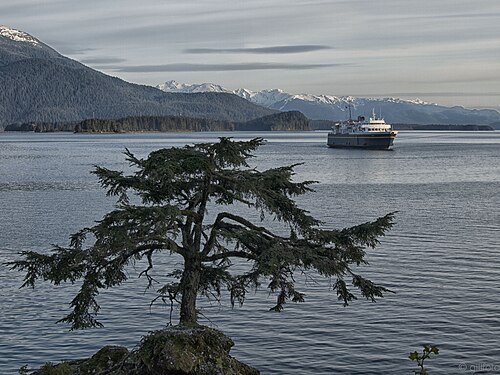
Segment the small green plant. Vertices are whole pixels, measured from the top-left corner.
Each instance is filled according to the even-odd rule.
[[[23,366],[19,368],[18,373],[20,375],[28,375],[28,365],[23,365]]]
[[[425,369],[424,365],[424,361],[428,358],[429,358],[431,354],[435,354],[438,355],[439,353],[439,348],[436,346],[432,346],[424,345],[422,354],[421,354],[416,351],[409,353],[409,359],[413,360],[411,361],[416,361],[418,366],[420,367],[420,370],[416,370],[413,372],[417,375],[427,375],[429,374],[427,370]]]

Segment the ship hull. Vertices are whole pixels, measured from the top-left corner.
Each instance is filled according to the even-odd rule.
[[[328,134],[327,145],[333,148],[352,148],[375,149],[388,149],[392,147],[396,135],[394,133],[376,134],[333,134]]]

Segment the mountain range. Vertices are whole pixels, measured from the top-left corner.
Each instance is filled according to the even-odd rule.
[[[180,116],[178,115],[237,122],[250,120],[275,113],[276,111],[261,107],[233,94],[212,92],[205,92],[196,94],[166,93],[154,87],[133,84],[92,69],[74,60],[67,58],[39,40],[25,32],[0,25],[0,130],[6,125],[14,123],[39,122],[59,122],[78,121],[88,118],[119,118],[129,116]]]
[[[489,125],[500,129],[500,113],[492,109],[468,109],[459,106],[449,107],[423,101],[418,99],[414,100],[406,100],[395,98],[360,98],[349,96],[341,96],[301,94],[291,94],[279,89],[264,90],[256,92],[242,88],[235,90],[229,90],[219,85],[211,83],[193,84],[186,84],[173,81],[168,81],[156,87],[165,92],[190,93],[196,93],[207,92],[232,93],[248,100],[258,105],[281,111],[300,111],[309,118],[315,120],[346,120],[349,116],[349,109],[350,105],[353,117],[362,116],[369,117],[374,109],[378,115],[383,116],[387,122],[401,124],[449,124],[464,125],[468,124]]]
[[[75,122],[90,118],[113,119],[135,116],[183,116],[241,123],[246,122],[282,111],[299,111],[311,119],[322,120],[345,120],[348,116],[347,106],[351,106],[353,117],[370,115],[373,109],[382,114],[388,122],[403,124],[465,124],[492,125],[500,130],[500,113],[494,110],[480,109],[466,109],[462,107],[447,107],[415,100],[411,101],[392,98],[376,99],[303,94],[299,95],[290,94],[278,89],[255,92],[246,89],[230,90],[215,84],[188,85],[170,81],[156,87],[133,84],[97,71],[66,57],[36,38],[25,32],[0,25],[0,130],[7,125],[34,122],[58,123],[63,122]]]

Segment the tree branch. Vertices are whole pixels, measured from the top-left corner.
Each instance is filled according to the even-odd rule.
[[[148,262],[148,266],[146,270],[141,271],[138,277],[140,278],[143,275],[145,275],[148,281],[148,285],[146,289],[149,289],[152,285],[155,280],[149,273],[150,270],[153,269],[153,263],[152,258],[153,250],[151,250],[146,253],[146,254]]]
[[[202,256],[207,256],[213,249],[220,225],[224,223],[224,219],[228,219],[237,222],[242,225],[250,229],[261,233],[268,236],[273,239],[279,239],[281,238],[265,228],[266,227],[260,227],[241,217],[227,212],[223,212],[218,214],[216,219],[213,224],[210,236],[204,247],[202,252]]]
[[[250,260],[256,260],[257,258],[256,256],[247,252],[241,251],[225,251],[227,252],[222,252],[211,256],[207,256],[202,259],[203,262],[213,262],[219,260],[225,259],[226,258],[233,257],[244,258]]]

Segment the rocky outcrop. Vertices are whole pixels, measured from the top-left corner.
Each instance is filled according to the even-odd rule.
[[[113,346],[107,346],[101,349],[89,359],[70,361],[55,365],[48,363],[37,371],[33,375],[125,375],[244,375],[258,375],[259,371],[231,357],[229,353],[235,343],[221,332],[210,328],[201,326],[190,328],[178,326],[153,332],[143,338],[136,350],[130,351],[125,347]]]

